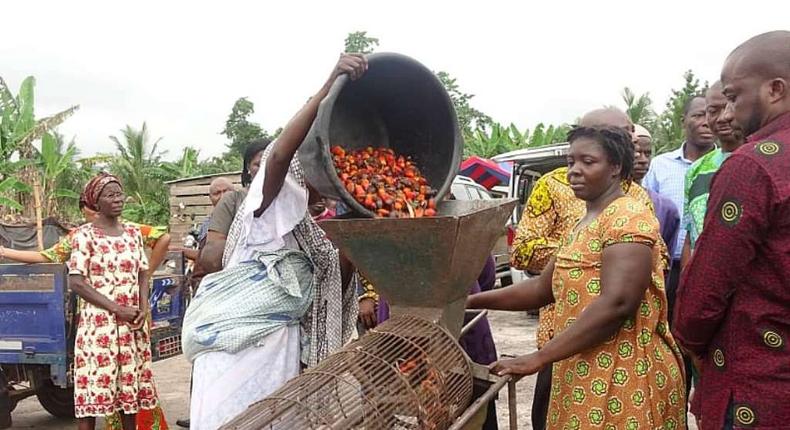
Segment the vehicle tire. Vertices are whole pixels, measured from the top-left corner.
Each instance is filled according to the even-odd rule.
[[[37,391],[36,395],[40,403],[51,415],[62,418],[74,418],[74,391],[73,387],[63,388],[54,385],[51,380],[45,380],[41,385]]]

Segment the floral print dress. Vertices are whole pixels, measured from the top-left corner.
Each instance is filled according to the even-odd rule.
[[[74,374],[75,396],[75,417],[105,416],[119,410],[133,415],[142,409],[148,410],[157,407],[157,396],[152,375],[149,331],[145,325],[142,330],[134,331],[116,319],[115,314],[82,300],[75,344]],[[148,263],[145,255],[142,236],[139,229],[124,223],[122,235],[109,236],[92,224],[85,224],[72,233],[71,254],[68,265],[70,275],[83,275],[87,284],[114,302],[126,306],[139,306],[139,272],[148,269]]]
[[[640,243],[652,248],[652,270],[651,281],[634,316],[626,320],[618,332],[607,341],[554,364],[548,427],[553,429],[564,428],[572,429],[589,428],[636,430],[662,428],[668,430],[685,428],[685,393],[682,360],[679,349],[668,329],[666,296],[664,290],[665,247],[661,243],[658,222],[650,209],[633,197],[624,196],[615,200],[589,225],[578,227],[567,235],[557,253],[552,285],[555,302],[554,332],[559,334],[577,320],[584,309],[598,298],[606,285],[601,283],[602,255],[605,247],[621,243]]]

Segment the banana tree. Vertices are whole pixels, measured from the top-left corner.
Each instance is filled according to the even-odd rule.
[[[36,153],[33,143],[60,124],[77,110],[79,106],[73,106],[52,116],[36,120],[34,110],[34,98],[35,78],[31,76],[23,80],[18,95],[14,96],[5,81],[0,77],[0,137],[0,159],[6,161],[0,164],[0,180],[13,179],[32,188],[35,193],[41,181],[36,169],[36,165],[32,162]],[[6,198],[18,203],[22,206],[21,210],[16,205],[3,205],[0,211],[14,208],[21,211],[26,216],[31,216],[36,208],[31,203],[30,192],[17,186],[9,186],[1,194]],[[17,164],[8,161],[15,158],[23,163]],[[16,200],[12,197],[16,193]]]
[[[161,167],[166,175],[168,180],[172,180],[181,178],[185,178],[199,175],[204,173],[199,158],[200,150],[188,146],[183,149],[181,158],[174,162],[166,162],[162,163]]]
[[[19,202],[4,196],[13,194],[17,192],[25,192],[29,193],[33,190],[27,185],[13,177],[8,177],[0,181],[0,207],[9,207],[20,211],[24,208]]]
[[[75,160],[78,150],[73,140],[65,148],[62,139],[51,133],[45,133],[41,140],[41,149],[39,153],[39,169],[42,175],[42,193],[44,197],[43,212],[51,215],[60,214],[59,202],[63,199],[75,200],[79,198],[79,194],[71,188],[67,188],[62,185],[77,185],[67,179],[77,173]]]

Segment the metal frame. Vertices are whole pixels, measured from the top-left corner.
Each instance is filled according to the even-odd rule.
[[[510,375],[500,376],[489,373],[489,367],[473,363],[473,378],[492,382],[492,385],[465,410],[447,430],[465,430],[467,425],[474,419],[481,409],[486,408],[488,403],[506,386],[508,390],[508,402],[509,424],[510,430],[518,430],[517,399],[515,385],[520,378],[515,378]],[[465,334],[481,321],[488,314],[488,310],[478,311],[474,311],[468,310],[467,313],[476,313],[475,317],[462,327],[461,332],[461,337]]]

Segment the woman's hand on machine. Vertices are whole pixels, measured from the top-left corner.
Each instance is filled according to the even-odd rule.
[[[343,74],[347,74],[351,80],[357,80],[368,70],[368,64],[367,60],[363,54],[351,53],[342,53],[330,76],[330,83]]]
[[[543,361],[539,351],[533,353],[510,359],[506,359],[500,360],[490,365],[490,372],[499,376],[512,375],[521,376],[535,374],[548,364]]]
[[[377,325],[376,310],[376,301],[372,298],[364,298],[359,301],[359,318],[366,328],[370,329],[375,327]]]

